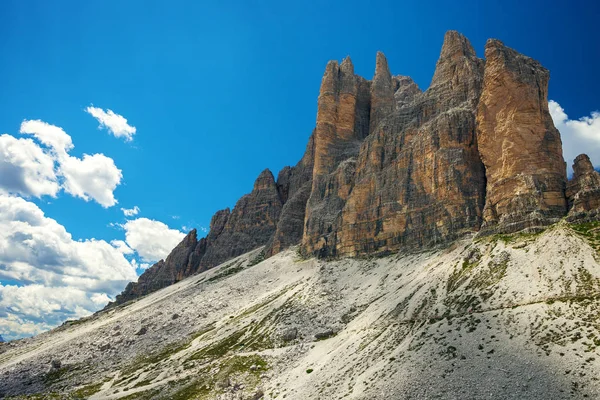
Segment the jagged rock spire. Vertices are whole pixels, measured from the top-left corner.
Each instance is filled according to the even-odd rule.
[[[565,215],[567,208],[565,196],[566,168],[563,158],[560,134],[553,124],[548,108],[547,96],[549,73],[540,63],[507,47],[501,41],[491,39],[486,43],[485,52],[486,60],[483,87],[477,111],[477,141],[481,158],[486,168],[487,183],[483,230],[494,232],[510,232],[528,228],[537,228],[557,221]]]
[[[378,51],[376,57],[376,64],[375,71],[371,86],[371,98],[370,121],[369,134],[373,133],[377,126],[383,118],[394,110],[395,101],[394,98],[394,88],[392,82],[392,77],[389,69],[387,60],[385,56],[382,52]]]

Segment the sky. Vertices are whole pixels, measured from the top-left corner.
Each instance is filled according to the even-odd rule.
[[[254,180],[266,166],[276,175],[281,168],[299,161],[315,123],[319,83],[328,60],[351,56],[357,74],[372,78],[377,50],[385,52],[393,74],[410,75],[424,91],[430,83],[445,31],[458,30],[469,38],[481,58],[487,38],[495,38],[540,62],[551,71],[549,94],[551,114],[562,135],[567,163],[584,150],[600,167],[600,51],[600,3],[589,1],[466,1],[458,2],[314,1],[292,2],[270,1],[144,1],[60,2],[8,0],[0,2],[0,279],[0,335],[9,340],[40,333],[67,320],[84,316],[101,308],[152,263],[165,257],[191,227],[204,234],[215,211],[234,206],[237,199],[251,190]]]

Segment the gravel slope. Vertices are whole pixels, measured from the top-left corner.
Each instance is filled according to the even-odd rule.
[[[600,342],[600,269],[595,248],[596,225],[572,227],[563,222],[537,235],[501,236],[460,241],[448,248],[413,254],[399,254],[377,259],[301,260],[293,248],[252,266],[261,248],[132,303],[63,326],[33,338],[0,345],[0,398],[199,399],[555,399],[600,398],[598,346]]]

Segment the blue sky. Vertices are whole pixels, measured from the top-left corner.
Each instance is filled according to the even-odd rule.
[[[236,200],[251,189],[254,179],[266,166],[276,174],[283,166],[297,163],[315,123],[317,98],[321,76],[328,60],[351,56],[357,73],[371,79],[378,49],[386,53],[392,73],[412,76],[423,90],[429,86],[445,30],[454,29],[468,36],[481,58],[486,39],[493,37],[538,60],[551,71],[550,96],[554,117],[570,152],[588,150],[595,164],[600,163],[600,117],[590,114],[600,108],[599,54],[598,49],[600,6],[594,2],[503,1],[423,2],[322,2],[238,1],[222,2],[142,1],[62,2],[0,1],[0,133],[19,139],[29,138],[66,172],[55,180],[64,187],[52,195],[15,192],[0,221],[11,222],[8,210],[23,209],[46,216],[28,227],[42,235],[47,229],[59,231],[61,225],[73,238],[57,236],[66,249],[81,240],[95,251],[114,240],[125,241],[129,232],[123,259],[113,260],[121,272],[95,271],[90,260],[69,259],[71,263],[90,262],[90,270],[80,275],[91,281],[76,284],[71,298],[58,298],[51,290],[65,286],[63,258],[72,250],[65,250],[50,265],[56,275],[48,274],[38,265],[15,272],[7,262],[0,260],[0,334],[8,339],[39,332],[68,318],[86,314],[107,299],[99,293],[114,295],[132,273],[123,262],[150,263],[167,250],[147,247],[164,236],[175,243],[188,227],[206,228],[215,210],[234,206]],[[128,120],[126,126],[99,129],[99,121],[85,111],[94,106],[97,116],[110,110]],[[39,141],[47,136],[51,125],[62,128],[75,147],[67,150]],[[97,187],[87,189],[78,185],[101,170],[106,172]],[[22,134],[22,122],[40,120],[49,125],[27,126]],[[126,217],[121,208],[132,209],[137,206],[140,213]],[[47,262],[43,257],[21,262]],[[99,156],[86,161],[84,154]],[[19,263],[19,253],[10,262]],[[118,203],[110,205],[111,194]],[[19,303],[33,298],[26,306]]]

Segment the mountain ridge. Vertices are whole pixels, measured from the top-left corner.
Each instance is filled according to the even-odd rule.
[[[372,81],[355,75],[351,58],[328,62],[323,76],[318,100],[316,126],[310,137],[303,157],[295,166],[282,168],[276,179],[269,170],[263,171],[249,194],[242,197],[233,209],[220,210],[213,216],[208,236],[198,239],[195,229],[169,255],[141,275],[137,283],[131,283],[110,307],[144,295],[198,273],[260,246],[266,246],[259,258],[270,257],[291,246],[298,245],[305,256],[330,257],[384,254],[414,247],[425,248],[451,242],[469,233],[484,235],[540,230],[566,216],[572,221],[594,218],[600,205],[600,184],[593,173],[587,171],[584,178],[578,175],[568,183],[559,132],[554,127],[547,105],[548,71],[536,61],[507,47],[499,40],[489,39],[485,47],[485,59],[478,58],[468,39],[455,30],[446,33],[431,85],[423,92],[409,77],[392,75],[385,56],[378,51]],[[184,243],[196,243],[191,251]]]

